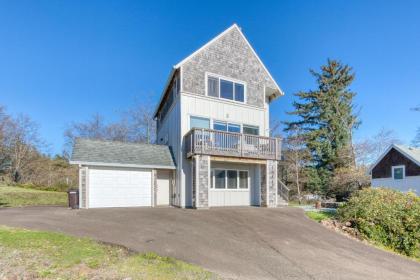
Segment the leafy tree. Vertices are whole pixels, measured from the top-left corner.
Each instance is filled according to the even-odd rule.
[[[283,150],[284,148],[284,160],[287,166],[288,182],[291,182],[295,189],[298,197],[299,203],[301,203],[303,186],[302,184],[305,179],[304,173],[304,169],[310,157],[308,150],[306,147],[304,139],[300,133],[299,129],[290,129],[284,141]]]
[[[156,128],[156,124],[153,118],[153,110],[154,106],[149,103],[145,102],[143,103],[137,103],[127,110],[123,112],[118,120],[112,123],[106,122],[104,117],[98,114],[93,115],[89,120],[82,122],[75,122],[68,126],[64,133],[65,143],[64,151],[63,153],[65,157],[69,157],[76,138],[80,137],[85,138],[103,140],[109,140],[126,142],[145,143],[153,143],[155,140]]]
[[[351,167],[355,165],[355,157],[352,143],[353,131],[360,123],[354,110],[353,99],[356,94],[349,89],[349,88],[355,77],[351,67],[335,60],[328,60],[326,65],[322,66],[320,73],[313,70],[309,71],[314,77],[318,85],[317,89],[313,90],[299,92],[295,94],[298,100],[293,103],[295,110],[288,114],[297,116],[297,120],[286,123],[286,131],[298,128],[301,132],[301,137],[305,139],[306,145],[310,152],[312,157],[311,168],[310,172],[313,177],[313,182],[308,183],[320,189],[323,194],[328,195],[332,188],[332,178],[336,169]]]
[[[396,134],[394,130],[390,130],[383,128],[373,136],[357,142],[354,145],[356,162],[359,167],[367,167],[371,164],[375,162],[380,156],[390,145],[395,144],[401,144],[402,142]]]

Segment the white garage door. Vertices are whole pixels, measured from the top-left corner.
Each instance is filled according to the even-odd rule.
[[[127,169],[105,168],[99,168],[91,169],[90,167],[89,171],[88,184],[88,192],[89,208],[108,207],[123,207],[146,206],[151,206],[151,171],[143,170]]]

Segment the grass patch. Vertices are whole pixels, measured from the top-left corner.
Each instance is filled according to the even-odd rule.
[[[132,254],[126,248],[101,244],[87,238],[77,238],[58,233],[34,231],[4,227],[0,227],[0,276],[8,279],[14,277],[18,279],[26,278],[61,279],[90,279],[94,277],[100,279],[215,279],[215,276],[199,267],[176,260],[172,258],[159,256],[153,253],[143,254]]]
[[[337,218],[335,217],[337,216],[336,212],[330,211],[305,211],[306,215],[313,220],[320,222],[324,220]]]
[[[24,188],[12,186],[0,186],[0,207],[18,207],[25,206],[48,205],[58,205],[63,206],[67,205],[67,193],[63,192],[42,191],[38,190]]]

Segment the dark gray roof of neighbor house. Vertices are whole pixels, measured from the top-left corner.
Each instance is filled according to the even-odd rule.
[[[75,164],[80,164],[106,166],[120,166],[133,167],[156,168],[167,168],[174,169],[175,165],[171,151],[169,147],[164,145],[147,144],[139,143],[128,143],[116,141],[93,140],[89,139],[77,138],[74,145],[70,163]]]

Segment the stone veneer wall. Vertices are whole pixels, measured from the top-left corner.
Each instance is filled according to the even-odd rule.
[[[266,165],[261,165],[261,206],[266,207],[277,207],[277,188],[278,190],[277,181],[277,161],[273,160],[267,160]]]
[[[275,84],[266,71],[240,33],[238,29],[234,28],[228,32],[201,51],[196,54],[182,65],[182,91],[184,91],[200,95],[205,95],[205,73],[207,72],[246,82],[246,104],[263,108],[265,96],[264,87],[276,88]]]
[[[267,163],[268,176],[267,180],[268,192],[268,203],[267,207],[276,207],[277,205],[277,194],[278,186],[277,167],[278,163],[274,160],[268,160]]]
[[[208,200],[209,202],[209,181],[210,157],[206,155],[200,156],[195,156],[193,160],[193,206],[196,208],[209,208]]]
[[[260,206],[264,207],[267,206],[267,192],[266,183],[267,179],[266,176],[267,172],[266,165],[261,165],[260,170],[260,174],[261,178],[260,182],[261,186],[260,187],[260,195],[261,197],[260,202]]]

